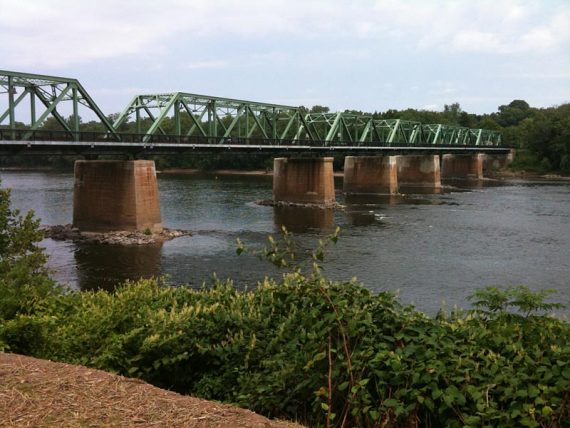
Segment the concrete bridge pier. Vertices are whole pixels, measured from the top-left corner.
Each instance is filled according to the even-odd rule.
[[[450,178],[461,179],[474,178],[479,179],[483,178],[483,165],[485,158],[485,154],[444,154],[441,158],[441,178],[446,179]]]
[[[333,157],[328,157],[324,158],[274,158],[273,183],[273,197],[275,202],[285,202],[305,204],[332,204],[335,200],[335,195],[333,169]]]
[[[154,232],[160,232],[162,227],[156,174],[154,161],[143,160],[125,161],[96,161],[80,160],[75,163],[74,173],[75,177],[73,211],[73,226],[83,231],[107,231],[126,230],[131,231],[148,229]]]
[[[344,170],[343,191],[348,194],[380,194],[378,193],[391,194],[396,193],[398,189],[397,160],[397,156],[345,156]]]
[[[397,157],[397,178],[399,187],[434,189],[441,189],[440,159],[439,155],[401,155]]]
[[[492,175],[497,172],[501,170],[506,169],[514,160],[516,153],[516,149],[511,149],[508,154],[486,154],[483,165],[483,171],[485,175]]]

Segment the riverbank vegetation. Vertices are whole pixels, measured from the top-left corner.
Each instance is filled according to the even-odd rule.
[[[382,112],[346,111],[370,115],[377,119],[400,119],[430,123],[437,123],[457,125],[474,128],[482,128],[500,131],[503,137],[503,143],[518,149],[517,156],[512,168],[516,170],[524,170],[537,173],[554,173],[570,174],[570,103],[547,108],[533,108],[525,100],[514,100],[508,104],[499,106],[496,112],[485,114],[474,114],[463,111],[459,103],[445,105],[443,111],[432,111],[412,109],[398,110],[392,109]],[[154,157],[158,168],[196,168],[205,170],[226,169],[265,169],[272,168],[272,156],[237,155],[233,154],[189,155],[159,156]],[[29,166],[50,165],[57,168],[72,168],[74,157],[51,157],[47,159],[21,157],[0,160],[0,166]],[[100,124],[95,122],[81,123],[81,130],[88,132],[100,132],[104,130]],[[44,130],[61,131],[62,127],[55,119],[49,118],[40,129]],[[166,117],[161,127],[165,132],[173,134],[175,130],[174,120]],[[136,133],[139,127],[133,122],[127,122],[121,126],[121,132]],[[316,105],[309,109],[301,107],[304,111],[313,113],[329,112],[329,107]],[[140,125],[143,132],[152,124],[149,118]],[[233,118],[228,117],[221,119],[229,124]],[[191,121],[188,117],[183,116],[181,120]],[[111,122],[118,115],[110,115]],[[18,128],[25,128],[25,124],[18,124]],[[183,123],[184,127],[188,127],[192,123]],[[262,137],[254,134],[253,137]]]
[[[66,292],[49,280],[39,242],[38,224],[31,214],[24,216],[10,208],[9,191],[0,191],[0,348],[6,351],[92,367],[141,379],[168,389],[243,406],[268,416],[297,420],[312,426],[357,426],[368,427],[411,426],[452,427],[509,426],[567,426],[570,422],[570,323],[544,314],[560,305],[547,303],[548,291],[535,293],[523,287],[481,289],[472,296],[474,311],[439,312],[434,318],[399,303],[391,292],[374,294],[357,282],[334,282],[327,280],[320,267],[327,245],[337,242],[338,231],[316,247],[310,258],[312,266],[299,265],[293,238],[286,232],[281,240],[270,238],[266,249],[250,250],[238,241],[237,252],[253,252],[287,271],[280,280],[267,279],[248,290],[237,290],[230,281],[214,280],[200,291],[184,287],[171,287],[156,278],[128,283],[111,292]]]

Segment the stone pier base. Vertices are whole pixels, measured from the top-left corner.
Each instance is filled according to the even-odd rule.
[[[159,233],[162,229],[158,190],[154,161],[139,160],[133,161],[80,161],[75,162],[74,204],[73,209],[73,226],[83,231],[148,230]]]
[[[430,188],[437,189],[441,188],[441,183],[440,162],[439,155],[402,155],[397,157],[397,174],[399,187],[426,188]]]
[[[475,178],[479,179],[483,178],[483,166],[485,155],[483,154],[443,154],[441,161],[441,178],[446,179],[450,178],[459,179]]]
[[[274,158],[273,186],[273,197],[275,202],[283,202],[317,204],[330,204],[335,202],[335,196],[333,170],[333,157],[325,158]]]
[[[389,194],[396,193],[398,188],[397,165],[397,157],[393,156],[345,156],[343,191],[348,194],[376,194],[380,193]]]

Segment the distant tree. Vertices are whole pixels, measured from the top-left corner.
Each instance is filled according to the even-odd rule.
[[[532,112],[529,105],[526,101],[522,100],[514,100],[507,105],[502,105],[498,107],[498,113],[496,119],[499,124],[504,127],[517,125],[525,119],[531,116]]]
[[[459,124],[462,111],[462,110],[459,103],[457,102],[456,102],[449,105],[445,104],[444,106],[443,115],[446,118],[448,123],[455,124]]]
[[[330,112],[330,108],[325,106],[317,105],[316,105],[312,107],[311,106],[310,113],[326,113]]]
[[[475,127],[485,129],[493,130],[497,131],[501,129],[501,127],[494,119],[489,116],[485,116],[478,122],[477,122]]]

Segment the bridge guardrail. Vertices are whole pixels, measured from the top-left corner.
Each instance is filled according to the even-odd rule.
[[[254,138],[226,137],[228,138],[153,134],[155,135],[128,133],[118,133],[119,140],[113,135],[107,132],[83,131],[76,133],[61,130],[37,130],[0,128],[0,141],[44,141],[73,143],[92,142],[119,143],[133,143],[148,146],[165,144],[206,145],[230,145],[269,146],[338,147],[412,147],[425,146],[425,144],[391,143],[384,141],[363,142],[343,141],[326,141]],[[471,147],[467,144],[438,144],[429,146],[445,148],[462,147]],[[483,144],[480,148],[497,146],[491,144]],[[509,148],[503,145],[500,147]]]

